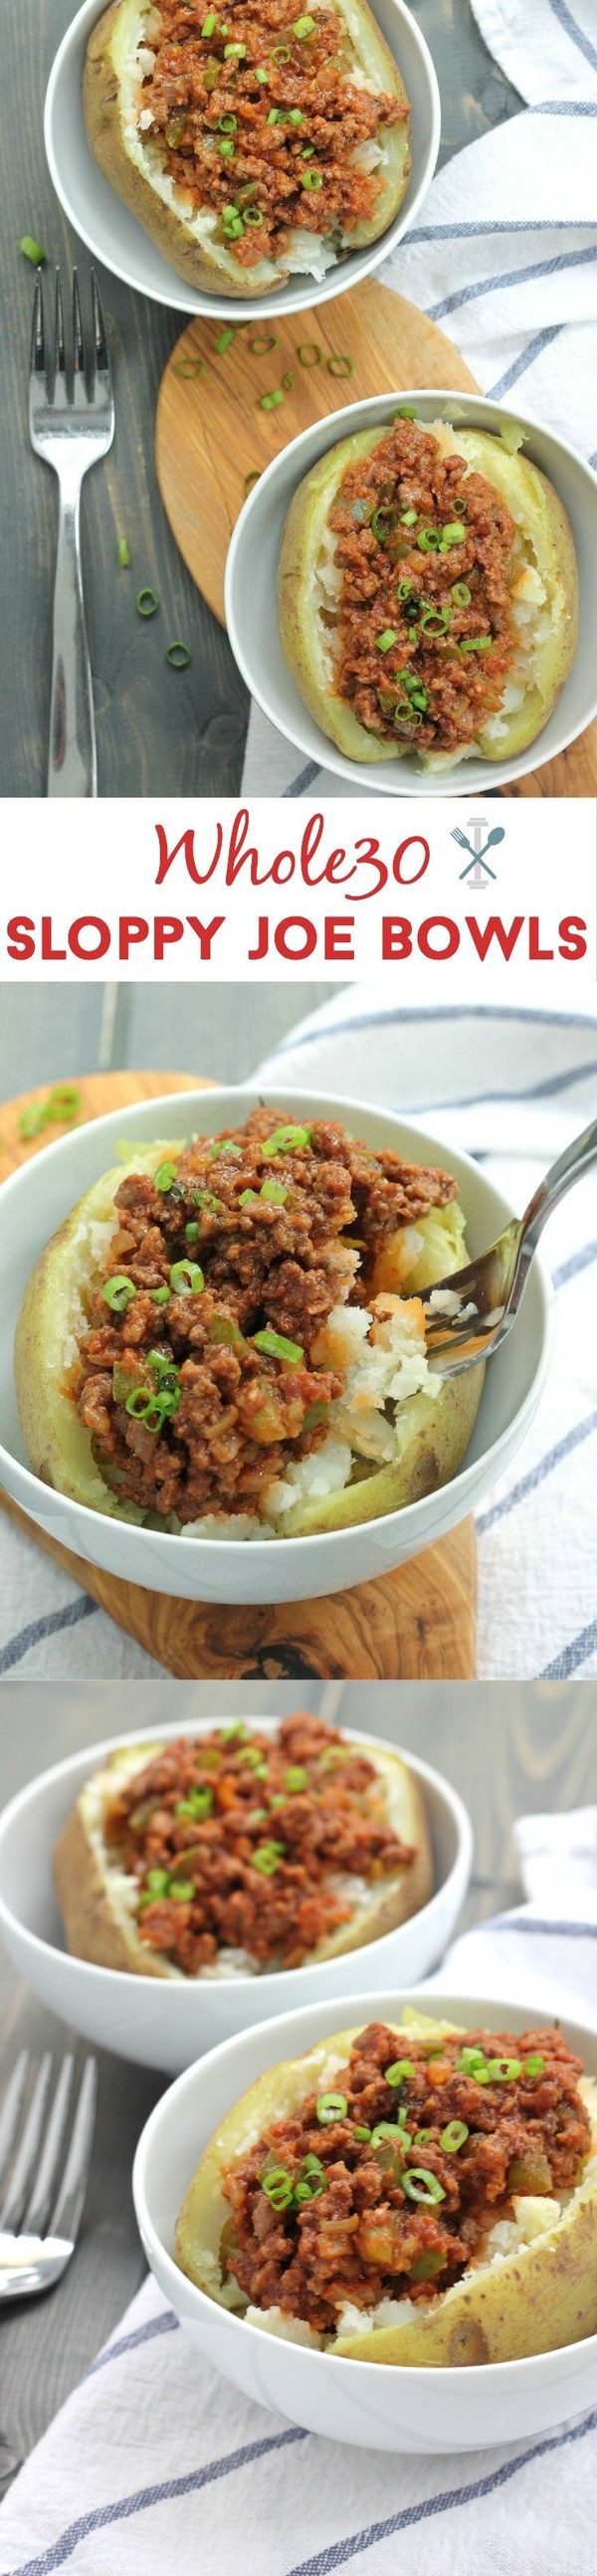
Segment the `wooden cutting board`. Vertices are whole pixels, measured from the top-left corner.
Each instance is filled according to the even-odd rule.
[[[176,1677],[220,1680],[302,1678],[461,1680],[475,1678],[476,1562],[474,1526],[471,1518],[407,1565],[378,1580],[328,1598],[283,1606],[232,1609],[174,1599],[122,1581],[86,1563],[49,1537],[0,1490],[0,1509],[162,1666]],[[143,1099],[205,1087],[201,1077],[160,1072],[119,1072],[80,1078],[78,1124]],[[24,1094],[0,1108],[0,1182],[73,1122],[54,1122],[31,1139],[21,1132],[32,1110],[47,1103],[49,1088]]]
[[[354,290],[310,311],[236,325],[231,343],[218,350],[226,326],[199,316],[186,327],[170,355],[158,394],[155,449],[157,478],[166,513],[181,554],[198,588],[222,624],[224,569],[231,534],[246,495],[246,476],[261,472],[298,433],[348,402],[380,394],[432,386],[477,392],[476,382],[451,341],[409,302],[370,279]],[[597,725],[592,725],[568,751],[499,793],[518,796],[585,796],[597,794]],[[261,396],[284,387],[284,402],[270,411],[261,409]],[[319,364],[302,364],[298,351],[320,350]],[[256,600],[256,614],[266,614],[265,602]],[[336,374],[338,361],[348,372]]]

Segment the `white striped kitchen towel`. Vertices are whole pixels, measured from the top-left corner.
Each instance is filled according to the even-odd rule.
[[[522,405],[597,463],[594,390],[597,377],[597,7],[592,0],[518,0],[473,0],[474,13],[489,50],[527,103],[523,109],[451,158],[434,181],[418,222],[378,274],[427,314],[454,340],[482,391],[498,399],[518,394]],[[333,796],[363,793],[300,757],[253,706],[243,775],[245,792],[301,796],[317,780],[318,793]],[[451,13],[454,46],[458,47],[458,0]]]
[[[81,2576],[196,2576],[199,2567],[214,2576],[308,2576],[329,2576],[350,2567],[370,2576],[417,2576],[432,2561],[435,2576],[461,2576],[464,2565],[480,2576],[592,2576],[594,2565],[594,2495],[597,2470],[597,2401],[590,2412],[548,2435],[480,2453],[410,2459],[330,2444],[250,2402],[213,2373],[186,2340],[156,2286],[147,2283],[19,2476],[0,2513],[1,2576],[45,2576],[63,2568]],[[528,1998],[531,2017],[561,2013],[596,2027],[595,1968],[597,1933],[597,1814],[591,1810],[581,1837],[586,1850],[593,1833],[595,1856],[592,1888],[574,1868],[580,1818],[569,1818],[567,1914],[559,1921],[557,1888],[566,1820],[541,1819],[543,1846],[557,1824],[552,1850],[551,1907],[540,1911],[534,1902],[463,1937],[448,1955],[439,1982],[454,1994]],[[533,1888],[533,1863],[522,1860],[523,1884]]]

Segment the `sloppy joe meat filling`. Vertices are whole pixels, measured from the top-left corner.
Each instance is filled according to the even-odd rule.
[[[375,2022],[359,2034],[347,2063],[329,2074],[329,2089],[310,2093],[296,2113],[275,2120],[223,2181],[231,2215],[223,2237],[222,2260],[252,2305],[265,2309],[275,2306],[325,2335],[337,2330],[339,2312],[348,2304],[368,2311],[384,2298],[426,2301],[458,2281],[498,2219],[509,2218],[517,2194],[557,2195],[576,2186],[590,2143],[590,2125],[577,2085],[583,2066],[554,2028],[529,2030],[522,2036],[478,2030],[425,2045]]]
[[[325,1439],[330,1405],[342,1392],[342,1377],[315,1362],[317,1336],[338,1301],[362,1299],[377,1250],[389,1232],[455,1197],[457,1183],[442,1171],[408,1165],[391,1151],[375,1154],[327,1120],[299,1128],[275,1110],[258,1110],[233,1134],[193,1142],[175,1160],[165,1159],[154,1175],[132,1174],[115,1191],[118,1226],[110,1241],[103,1280],[89,1295],[89,1328],[81,1335],[74,1391],[97,1463],[120,1499],[184,1525],[208,1512],[256,1510],[265,1487],[288,1462],[307,1455]]]
[[[275,1737],[237,1722],[195,1740],[182,1738],[165,1746],[111,1798],[104,1829],[110,1858],[136,1877],[138,1888],[137,1928],[142,1942],[191,1976],[215,1962],[222,1947],[245,1950],[257,1965],[292,1968],[352,1915],[355,1905],[336,1882],[345,1873],[370,1885],[411,1864],[417,1854],[392,1831],[384,1782],[369,1759],[313,1715],[297,1713],[281,1723]]]
[[[140,95],[140,134],[148,143],[159,139],[164,166],[196,207],[217,215],[216,233],[242,269],[250,269],[263,258],[280,259],[295,230],[338,237],[337,242],[374,213],[380,192],[379,165],[359,148],[376,144],[381,130],[405,121],[409,111],[406,101],[353,83],[354,58],[341,15],[331,7],[302,13],[287,0],[230,0],[222,14],[192,0],[160,0],[159,25],[151,14],[143,39],[143,77]]]
[[[470,742],[500,704],[517,645],[509,582],[515,527],[510,513],[492,484],[481,474],[467,469],[459,454],[442,456],[436,439],[410,419],[398,417],[389,435],[346,471],[329,517],[336,538],[335,561],[342,577],[339,602],[340,654],[335,687],[368,732],[418,750],[452,751]]]

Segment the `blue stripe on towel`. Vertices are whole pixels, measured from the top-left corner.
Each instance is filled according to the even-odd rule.
[[[554,14],[562,28],[593,68],[597,71],[597,51],[591,43],[590,39],[579,26],[568,4],[568,0],[550,0],[550,5]]]
[[[555,1471],[564,1458],[586,1441],[597,1429],[597,1410],[574,1426],[565,1435],[519,1482],[512,1490],[485,1513],[478,1516],[476,1524],[478,1536],[483,1536],[500,1520],[508,1514],[546,1479],[550,1473]]]
[[[592,263],[597,256],[596,247],[590,246],[573,252],[554,255],[552,259],[508,272],[498,273],[489,278],[458,290],[450,296],[428,307],[429,318],[436,320],[442,319],[457,309],[495,291],[501,291],[539,278],[552,276],[563,271]]]
[[[98,1605],[86,1597],[69,1604],[65,1609],[51,1613],[29,1624],[6,1643],[0,1651],[0,1672],[7,1671],[26,1655],[30,1648],[49,1636],[67,1629],[96,1614]]]
[[[535,335],[526,345],[519,357],[515,359],[503,375],[488,390],[490,399],[498,399],[508,392],[519,379],[533,364],[535,360],[554,340],[563,328],[563,324],[546,327]]]
[[[585,2438],[597,2428],[597,2410],[562,2432],[546,2438],[485,2476],[459,2487],[443,2490],[413,2506],[407,2506],[391,2516],[325,2548],[309,2559],[293,2566],[287,2576],[331,2576],[333,2571],[381,2542],[399,2533],[493,2494],[508,2484],[530,2463]],[[10,2576],[28,2576],[28,2571],[10,2571]]]
[[[103,2351],[99,2354],[85,2374],[86,2379],[97,2374],[124,2354],[154,2340],[156,2338],[179,2329],[179,2320],[171,2309],[164,2309],[142,2326],[115,2340]]]
[[[585,1661],[597,1646],[597,1620],[595,1620],[573,1639],[548,1666],[542,1669],[538,1679],[555,1680],[565,1680]]]
[[[309,2438],[302,2428],[289,2427],[281,2433],[242,2446],[235,2451],[188,2474],[141,2489],[112,2503],[91,2510],[69,2525],[41,2555],[5,2572],[5,2576],[51,2576],[51,2572],[63,2566],[72,2555],[77,2546],[94,2532],[133,2518],[156,2505],[198,2492],[275,2451]]]
[[[457,1006],[411,1007],[371,1011],[313,1026],[313,1022],[301,1031],[292,1030],[278,1043],[272,1060],[294,1050],[356,1030],[387,1026],[399,1028],[404,1024],[436,1025],[442,1022],[462,1020],[491,1020],[516,1024],[520,1022],[540,1026],[591,1029],[591,1024],[583,1014],[490,1005],[465,1005]]]

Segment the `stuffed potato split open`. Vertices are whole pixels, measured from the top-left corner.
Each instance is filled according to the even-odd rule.
[[[414,755],[425,768],[449,768],[470,754],[493,761],[512,760],[542,731],[575,656],[578,619],[578,577],[572,532],[562,502],[546,477],[499,435],[398,413],[387,429],[357,430],[327,452],[299,485],[287,514],[279,558],[278,608],[281,643],[297,688],[318,725],[349,759],[370,762]]]
[[[191,1737],[123,1745],[85,1782],[53,1852],[56,1891],[71,1953],[106,1968],[174,1982],[252,1976],[312,1965],[374,1941],[420,1910],[433,1891],[433,1866],[425,1809],[415,1777],[398,1754],[380,1743],[350,1741],[315,1716],[299,1712],[273,1729],[236,1721]]]
[[[297,1127],[284,1113],[261,1108],[225,1136],[145,1147],[89,1190],[41,1255],[25,1290],[14,1346],[17,1394],[28,1453],[38,1476],[93,1509],[192,1536],[271,1539],[349,1525],[399,1508],[453,1476],[467,1447],[481,1394],[482,1368],[441,1381],[428,1368],[422,1291],[461,1266],[466,1254],[464,1222],[450,1174],[402,1162],[395,1152],[374,1152],[328,1120]]]
[[[402,201],[410,171],[408,102],[399,71],[364,0],[314,0],[313,10],[300,14],[289,0],[231,0],[222,15],[191,0],[115,0],[99,19],[89,41],[83,85],[84,114],[91,148],[105,176],[178,274],[202,291],[244,298],[266,294],[296,273],[321,278],[347,251],[373,241],[388,228]]]
[[[346,2358],[433,2369],[509,2361],[576,2342],[597,2330],[597,2085],[585,2078],[558,2027],[534,2028],[521,2036],[488,2028],[469,2031],[405,2010],[402,2019],[335,2034],[302,2057],[263,2074],[224,2119],[201,2159],[178,2216],[175,2259],[204,2294],[256,2327]]]

